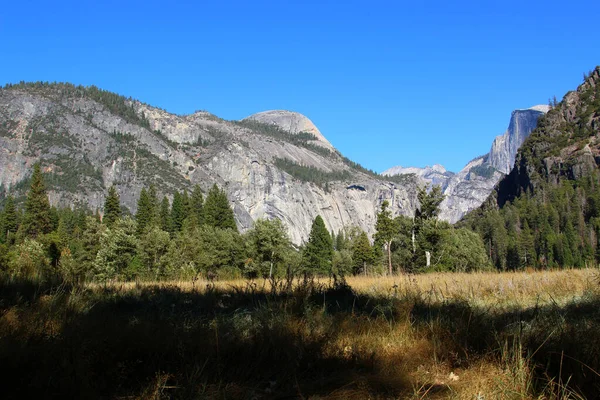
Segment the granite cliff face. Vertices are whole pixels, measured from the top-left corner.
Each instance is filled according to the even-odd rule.
[[[386,176],[407,175],[413,174],[422,184],[429,185],[438,185],[445,189],[449,181],[455,174],[452,172],[446,170],[442,165],[436,164],[432,166],[427,166],[423,168],[415,167],[409,167],[395,166],[383,172],[382,175]]]
[[[513,111],[507,131],[502,135],[496,137],[489,153],[471,160],[462,170],[455,174],[447,172],[443,167],[409,168],[395,167],[388,170],[382,174],[389,176],[411,173],[415,174],[422,184],[440,184],[446,197],[440,206],[440,218],[453,223],[458,221],[468,212],[480,206],[486,199],[503,176],[510,172],[514,164],[517,151],[524,141],[535,128],[539,117],[548,111],[549,107],[541,105],[526,109]],[[440,175],[441,170],[445,173]]]
[[[383,200],[390,200],[394,214],[412,215],[416,206],[415,182],[411,177],[395,183],[371,174],[342,158],[310,121],[299,114],[283,111],[272,111],[251,116],[252,124],[245,121],[226,121],[204,111],[182,117],[93,87],[86,88],[65,84],[21,84],[0,89],[0,197],[9,189],[18,195],[24,193],[33,164],[40,160],[49,189],[49,196],[52,204],[79,205],[101,210],[108,187],[115,185],[119,191],[123,205],[134,213],[140,190],[154,183],[164,196],[199,184],[205,191],[215,183],[224,188],[233,205],[238,225],[242,231],[250,228],[256,218],[280,218],[296,244],[307,238],[314,216],[321,214],[329,230],[338,231],[348,225],[356,225],[373,234],[376,214]],[[279,159],[299,168],[311,167],[331,178],[325,186],[295,177],[294,171],[278,166]]]

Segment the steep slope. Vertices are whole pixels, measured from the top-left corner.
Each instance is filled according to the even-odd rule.
[[[442,165],[435,164],[432,166],[427,166],[423,168],[415,167],[409,167],[395,166],[381,173],[384,176],[393,176],[414,174],[422,184],[429,185],[438,185],[445,189],[449,181],[455,174],[451,171],[447,171]]]
[[[518,149],[536,126],[539,118],[548,110],[548,106],[541,105],[521,110],[516,110],[512,112],[508,128],[504,134],[496,137],[488,154],[478,157],[471,161],[449,181],[444,192],[446,198],[442,203],[440,217],[453,223],[457,221],[470,211],[480,206],[503,176],[509,172],[513,165]]]
[[[517,154],[515,164],[510,173],[502,179],[483,206],[467,215],[461,224],[470,226],[481,234],[494,264],[501,269],[516,269],[530,266],[539,267],[578,267],[596,265],[600,257],[600,125],[600,67],[597,67],[575,91],[570,92],[543,117],[539,119],[537,127],[525,141]]]
[[[154,183],[165,196],[199,183],[205,191],[215,182],[224,188],[233,204],[238,226],[243,230],[251,227],[255,219],[264,217],[282,219],[295,243],[307,238],[312,221],[317,214],[322,215],[329,230],[338,231],[347,225],[357,225],[372,233],[377,210],[384,199],[390,200],[394,213],[412,215],[416,202],[414,180],[409,178],[392,182],[370,173],[344,158],[311,128],[307,118],[291,113],[298,123],[280,128],[271,121],[262,123],[253,119],[242,121],[226,121],[206,112],[198,112],[185,116],[174,115],[163,110],[92,87],[78,87],[68,84],[47,84],[39,83],[8,86],[0,90],[0,191],[13,190],[22,192],[34,162],[41,161],[50,189],[51,203],[66,205],[79,204],[101,210],[108,186],[114,185],[118,188],[123,204],[134,213],[140,189]]]

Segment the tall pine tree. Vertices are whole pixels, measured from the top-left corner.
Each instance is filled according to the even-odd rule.
[[[23,220],[23,229],[26,234],[32,237],[51,232],[52,226],[52,222],[50,216],[50,206],[41,171],[40,164],[36,162],[31,179],[31,185],[25,203],[25,212]]]
[[[225,229],[232,229],[237,231],[233,210],[231,208],[225,192],[217,187],[215,183],[208,193],[203,209],[203,213],[204,223],[210,226]]]
[[[104,207],[104,214],[102,220],[103,223],[109,227],[113,225],[121,216],[122,210],[121,212],[120,198],[118,193],[114,185],[109,188],[108,195],[105,200]]]
[[[381,211],[377,214],[376,225],[375,227],[377,232],[374,236],[376,244],[385,248],[387,252],[389,274],[392,275],[392,264],[391,251],[392,243],[398,230],[395,221],[392,217],[392,213],[389,209],[388,211],[389,203],[386,199],[381,206]]]
[[[2,216],[2,232],[0,232],[0,238],[7,240],[11,235],[11,234],[15,234],[18,228],[18,218],[17,211],[15,205],[13,196],[9,195],[8,196],[5,203],[4,210]]]
[[[308,242],[305,247],[303,257],[307,273],[331,274],[332,270],[333,248],[333,244],[331,236],[324,223],[322,218],[319,214],[313,222]]]
[[[190,217],[194,219],[197,225],[201,225],[203,222],[203,210],[204,200],[202,192],[199,185],[195,185],[190,199]]]
[[[148,230],[152,224],[154,211],[153,208],[152,200],[148,192],[143,188],[140,193],[137,205],[137,211],[135,217],[137,224],[137,234],[140,235],[146,232],[147,228]]]
[[[172,226],[170,214],[170,203],[167,197],[165,195],[160,205],[159,218],[160,225],[161,230],[172,233]]]
[[[179,192],[175,192],[174,195],[171,210],[171,219],[172,227],[171,231],[175,233],[180,232],[183,226],[183,222],[186,217],[186,213],[184,201],[183,197]]]

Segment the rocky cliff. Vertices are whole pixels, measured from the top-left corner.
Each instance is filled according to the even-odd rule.
[[[471,160],[462,170],[455,174],[447,172],[442,166],[436,165],[424,168],[414,168],[392,167],[382,174],[389,176],[407,174],[414,174],[421,184],[441,185],[446,197],[440,206],[440,218],[453,223],[462,218],[465,214],[481,205],[504,175],[509,173],[515,161],[515,157],[519,148],[536,126],[538,118],[548,111],[549,107],[541,105],[526,109],[513,111],[510,120],[507,132],[495,138],[489,153]]]
[[[409,167],[395,166],[381,173],[385,176],[409,175],[413,175],[418,178],[419,182],[426,185],[438,185],[445,189],[449,181],[455,175],[452,171],[448,171],[441,165],[435,164],[432,166],[427,166],[423,168],[415,167]]]
[[[551,109],[545,117],[539,121],[538,126],[519,151],[514,166],[510,172],[499,184],[490,199],[496,202],[499,207],[525,193],[530,193],[541,198],[543,190],[537,190],[544,187],[555,187],[566,181],[575,181],[598,175],[600,163],[600,66],[589,73],[584,82],[577,89],[566,94],[561,102]]]
[[[297,113],[274,111],[257,114],[244,121],[226,121],[206,112],[181,116],[92,87],[78,87],[68,84],[37,84],[10,85],[0,90],[0,197],[9,190],[23,194],[34,162],[40,161],[49,187],[50,200],[54,204],[74,206],[80,205],[101,210],[108,187],[115,185],[120,193],[123,205],[134,213],[140,189],[154,183],[164,196],[198,184],[206,191],[214,182],[224,188],[233,206],[240,230],[248,229],[257,218],[279,218],[284,222],[294,242],[299,243],[306,239],[314,216],[322,214],[329,230],[337,231],[348,225],[356,225],[373,234],[376,214],[383,200],[390,200],[394,214],[412,215],[416,202],[414,179],[408,178],[393,182],[371,173],[341,156],[308,119]]]

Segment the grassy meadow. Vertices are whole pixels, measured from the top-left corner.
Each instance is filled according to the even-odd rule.
[[[238,399],[418,399],[431,398],[474,399],[538,399],[596,398],[600,390],[600,294],[598,270],[578,270],[507,273],[449,273],[379,277],[351,277],[344,283],[325,280],[285,282],[255,281],[215,281],[115,283],[82,287],[48,286],[29,281],[5,280],[0,283],[0,370],[3,398]]]

